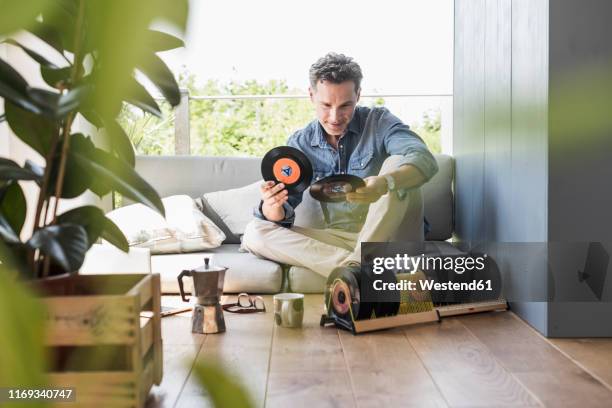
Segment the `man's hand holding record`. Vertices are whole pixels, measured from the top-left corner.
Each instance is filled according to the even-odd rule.
[[[262,211],[265,217],[270,221],[281,221],[284,217],[285,213],[282,205],[288,200],[289,193],[300,193],[310,186],[312,179],[312,167],[307,157],[300,150],[287,146],[282,146],[271,149],[265,156],[262,161],[261,168],[262,175],[265,181],[260,188],[263,203],[262,206]]]
[[[283,183],[278,183],[278,184],[273,181],[264,181],[260,187],[261,194],[264,205],[268,206],[271,208],[281,208],[288,198],[288,192]]]
[[[311,186],[310,191],[311,196],[316,199],[323,202],[340,202],[347,201],[350,194],[355,195],[358,190],[366,187],[364,180],[356,176],[347,174],[338,174],[336,175],[328,176],[316,182]]]
[[[354,192],[350,192],[346,194],[346,200],[349,202],[363,204],[369,204],[377,201],[382,195],[386,194],[388,189],[386,180],[382,177],[376,176],[371,176],[364,179],[365,185],[357,188]]]

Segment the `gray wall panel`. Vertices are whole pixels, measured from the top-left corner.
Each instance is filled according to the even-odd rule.
[[[457,181],[465,178],[464,168],[457,165],[457,158],[463,157],[463,150],[465,134],[465,122],[466,115],[465,108],[465,83],[466,77],[464,65],[466,60],[465,55],[466,30],[464,29],[467,9],[468,0],[455,0],[454,11],[455,16],[454,21],[455,28],[454,33],[454,42],[453,97],[453,154],[456,160],[455,171],[455,186],[457,186]],[[463,221],[468,218],[469,214],[466,210],[468,207],[465,203],[468,197],[465,189],[455,188],[455,235],[461,240],[466,234],[466,223]]]
[[[460,35],[455,63],[459,65],[463,75],[455,77],[460,82],[462,91],[460,92],[461,104],[460,111],[456,112],[455,116],[460,115],[462,120],[457,124],[453,146],[453,150],[456,160],[456,184],[463,187],[456,190],[457,197],[456,216],[456,234],[462,241],[471,242],[483,240],[480,232],[485,228],[482,221],[483,187],[484,129],[484,60],[485,0],[461,0],[456,3],[456,19],[455,30]]]
[[[504,253],[494,253],[515,298],[533,299],[535,288],[573,302],[520,302],[512,305],[516,312],[541,332],[551,336],[612,336],[612,303],[581,302],[589,297],[596,299],[584,282],[578,282],[576,269],[583,264],[589,241],[612,241],[612,159],[612,116],[609,112],[612,102],[612,26],[608,21],[612,15],[612,2],[605,0],[487,0],[481,1],[457,0],[455,19],[455,150],[458,155],[456,189],[457,224],[456,239],[469,242],[546,242],[549,248],[531,259],[516,259]],[[612,278],[605,281],[604,300],[612,299]],[[532,265],[536,259],[536,279],[526,277],[522,271]],[[555,252],[552,248],[559,242],[576,243],[574,247]]]
[[[612,174],[612,131],[611,127],[612,91],[612,2],[608,0],[557,0],[551,3],[550,79],[551,87],[550,110],[550,171],[549,192],[551,199],[549,210],[550,227],[549,236],[551,240],[600,241],[612,241],[612,190],[611,186]],[[566,116],[571,116],[571,124]]]
[[[511,46],[511,0],[486,0],[485,61],[485,98],[484,102],[485,120],[484,167],[484,198],[483,202],[485,223],[484,238],[488,241],[512,241],[512,237],[507,227],[508,215],[512,213],[512,192],[510,187],[512,183],[511,96],[511,65],[512,61]]]
[[[512,241],[525,242],[545,242],[547,238],[547,125],[546,121],[548,84],[547,72],[548,68],[548,13],[548,0],[512,0],[512,7],[512,157],[512,212],[509,220],[508,231]],[[516,302],[511,305],[518,314],[546,336],[548,333],[548,318],[546,304],[539,302]],[[534,287],[547,288],[541,281],[547,278],[547,259],[543,255],[535,269],[541,271],[539,276],[522,279],[523,286],[514,295],[519,297],[523,294],[533,293]],[[515,281],[521,282],[521,259],[516,259],[514,265]]]
[[[457,0],[456,5],[456,18],[455,83],[455,101],[461,101],[455,112],[454,152],[457,156],[457,178],[456,182],[457,216],[456,233],[459,240],[473,243],[496,242],[544,242],[546,238],[546,187],[547,173],[546,159],[547,41],[547,0]],[[506,253],[494,253],[515,298],[532,296],[533,282],[520,275],[526,267]],[[516,311],[541,332],[546,333],[546,305],[526,303],[514,305]],[[546,278],[545,259],[542,259],[542,280]]]
[[[525,242],[545,242],[547,237],[547,126],[548,68],[548,34],[548,0],[513,0],[512,7],[512,159],[513,177],[512,190],[513,204],[512,235],[514,240]]]
[[[586,250],[579,250],[593,241],[608,242],[607,249],[611,255],[612,229],[612,123],[610,119],[612,108],[612,27],[610,23],[612,4],[609,0],[556,0],[550,4],[550,53],[549,180],[548,237],[550,241],[570,243],[571,249],[554,257],[551,261],[568,267],[556,270],[555,279],[558,291],[588,299],[589,295],[593,298],[591,302],[553,302],[549,304],[549,334],[553,336],[612,336],[612,309],[610,285],[611,278],[607,279],[603,297],[607,302],[598,302],[584,281],[580,282],[576,273],[585,263]]]

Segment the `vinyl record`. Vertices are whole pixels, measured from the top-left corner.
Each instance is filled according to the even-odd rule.
[[[334,270],[328,278],[325,290],[325,304],[329,306],[328,313],[332,313],[342,318],[349,320],[353,319],[357,320],[361,320],[370,318],[374,305],[369,302],[363,302],[360,298],[360,267],[339,267]]]
[[[346,174],[327,176],[311,185],[310,192],[313,198],[323,202],[341,202],[346,201],[346,193],[353,192],[358,188],[365,186],[365,181],[357,176]]]
[[[269,181],[282,182],[290,193],[300,193],[310,186],[312,179],[312,167],[310,162],[306,156],[299,150],[295,148],[287,146],[281,146],[272,149],[264,156],[261,166],[261,172],[264,180]]]
[[[395,271],[386,269],[380,274],[374,273],[373,264],[368,262],[361,264],[360,272],[361,294],[362,299],[366,299],[370,300],[373,306],[374,314],[376,318],[396,315],[399,308],[400,292],[396,290],[375,290],[376,285],[375,282],[379,280],[383,284],[393,284],[397,283]]]

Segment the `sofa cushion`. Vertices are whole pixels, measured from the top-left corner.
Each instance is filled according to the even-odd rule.
[[[146,180],[150,183],[161,196],[168,196],[178,194],[186,194],[194,198],[199,197],[206,193],[242,187],[261,179],[261,159],[253,157],[233,157],[171,156],[147,156],[137,155],[136,160],[136,171]]]
[[[276,293],[280,290],[282,282],[282,270],[279,264],[257,257],[249,253],[239,252],[239,245],[226,244],[210,251],[186,254],[179,254],[157,255],[151,257],[151,268],[154,273],[160,273],[162,292],[167,293],[179,293],[177,277],[182,270],[188,269],[194,269],[204,264],[204,257],[211,257],[211,264],[227,267],[224,286],[224,292],[229,293],[247,292],[254,293]],[[192,283],[190,278],[184,278],[185,289],[190,292]]]
[[[307,268],[296,266],[290,267],[287,275],[288,279],[289,287],[292,292],[307,293],[322,293],[326,283],[326,278],[319,274]]]
[[[204,214],[212,220],[225,233],[227,238],[223,243],[240,243],[239,237],[244,233],[244,228],[253,218],[253,212],[261,199],[259,186],[263,181],[262,180],[240,188],[208,193],[204,194],[200,200],[196,200]],[[317,228],[325,228],[324,216],[320,202],[314,199],[306,189],[303,194],[302,201],[295,211],[295,225],[304,227]]]
[[[218,226],[222,231],[225,234],[226,238],[223,242],[225,244],[241,244],[240,237],[233,233],[227,225],[206,199],[202,196],[195,199],[195,202],[198,207],[204,214],[206,216]]]
[[[107,244],[93,244],[86,254],[84,262],[79,271],[82,274],[115,274],[138,273],[151,273],[151,263],[150,250],[147,248],[130,247],[128,254],[115,247]]]
[[[253,218],[253,209],[259,203],[261,195],[260,191],[261,181],[257,181],[242,187],[203,194],[203,198],[230,230],[234,234],[239,236],[243,234],[246,226]]]

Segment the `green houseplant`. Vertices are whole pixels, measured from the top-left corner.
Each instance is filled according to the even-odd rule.
[[[161,109],[142,82],[145,77],[173,107],[180,102],[180,94],[174,76],[156,53],[183,46],[182,40],[172,35],[150,28],[153,23],[163,24],[183,34],[186,25],[188,0],[89,0],[19,1],[11,0],[2,2],[3,10],[0,20],[0,40],[8,47],[20,47],[39,67],[41,75],[48,87],[42,88],[30,86],[16,68],[0,58],[0,97],[4,98],[4,112],[0,112],[0,121],[6,121],[16,136],[45,158],[45,166],[39,166],[28,160],[23,167],[8,158],[0,158],[0,235],[26,278],[37,278],[65,272],[72,273],[78,271],[89,248],[100,236],[124,251],[128,251],[128,243],[119,229],[95,206],[82,206],[58,215],[57,198],[76,198],[88,190],[102,197],[114,191],[152,208],[164,215],[163,204],[154,189],[134,171],[134,150],[128,138],[116,119],[123,103],[129,103],[159,117]],[[35,210],[33,231],[22,232],[26,216],[26,200],[19,181],[35,181],[40,188]],[[74,126],[77,116],[94,126],[98,144],[91,135]],[[22,42],[23,30],[36,37],[37,48]]]
[[[0,96],[4,101],[4,109],[0,111],[0,122],[6,121],[15,135],[46,159],[44,167],[27,160],[23,166],[8,158],[0,157],[0,305],[0,359],[3,363],[0,372],[0,386],[41,387],[50,381],[44,371],[48,370],[43,341],[46,315],[45,304],[34,298],[24,286],[14,279],[19,271],[22,278],[30,280],[58,274],[77,272],[88,249],[100,237],[123,250],[128,251],[128,243],[119,229],[97,207],[86,205],[58,214],[57,198],[76,198],[88,190],[102,197],[114,190],[164,214],[163,204],[154,189],[134,171],[134,150],[128,138],[116,119],[125,102],[156,116],[162,115],[159,106],[142,82],[145,77],[173,107],[181,100],[175,78],[156,53],[183,46],[182,39],[151,28],[152,24],[162,24],[173,32],[184,33],[188,12],[188,0],[6,0],[0,2],[0,42],[23,50],[38,66],[42,77],[48,86],[43,89],[31,86],[15,67],[0,57]],[[231,406],[238,400],[243,407],[251,405],[243,391],[217,366],[198,364],[199,378],[208,389],[216,392],[213,399],[216,406]],[[33,181],[40,187],[32,231],[23,231],[27,213],[26,200],[21,181]],[[93,136],[74,126],[78,117],[92,125],[99,143],[94,143]],[[20,40],[25,31],[37,38],[35,47]],[[31,406],[20,401],[19,406]]]
[[[85,205],[60,213],[58,203],[60,199],[77,198],[88,190],[102,197],[114,190],[165,215],[163,204],[154,189],[134,171],[135,156],[132,146],[116,118],[124,103],[132,104],[153,115],[162,115],[158,105],[142,82],[144,77],[174,107],[180,100],[178,86],[172,74],[156,53],[183,46],[179,38],[151,28],[153,23],[162,24],[174,32],[184,33],[188,11],[188,0],[33,0],[23,1],[7,0],[0,3],[0,41],[4,47],[19,47],[37,67],[46,87],[31,86],[19,69],[0,57],[0,96],[3,100],[0,122],[6,121],[14,134],[44,158],[43,166],[28,160],[23,166],[8,158],[0,157],[0,290],[3,302],[0,318],[3,368],[0,372],[0,386],[22,387],[43,385],[49,381],[55,384],[73,384],[72,374],[60,371],[74,371],[74,365],[80,360],[96,364],[117,359],[94,350],[83,359],[77,346],[69,369],[55,366],[43,351],[59,356],[48,347],[83,344],[56,340],[52,335],[59,330],[57,317],[73,319],[73,315],[58,315],[57,296],[81,294],[71,280],[38,280],[53,275],[77,273],[88,249],[101,237],[126,252],[129,244],[119,229],[95,206]],[[130,381],[134,403],[141,405],[150,383],[161,381],[161,344],[154,348],[153,343],[149,348],[155,356],[147,361],[138,360],[143,351],[134,347],[135,365],[123,370],[139,379],[145,367],[150,367],[148,380]],[[32,286],[56,285],[51,300],[33,299],[15,277],[47,283]],[[93,333],[86,345],[104,344],[112,328],[100,333],[87,316],[71,336]],[[146,329],[160,339],[159,314],[148,320],[146,326],[139,325],[138,310],[133,311],[134,336]],[[25,194],[20,182],[35,182],[38,186],[35,210],[28,214]],[[84,295],[106,293],[125,277],[112,277],[99,287],[90,288]],[[99,380],[81,382],[81,400]],[[156,280],[152,276],[136,277],[132,278],[137,287]],[[90,300],[107,309],[112,306],[101,297],[90,296]],[[34,222],[32,230],[23,230],[27,216]],[[79,312],[86,316],[92,311],[83,304]],[[153,309],[159,311],[159,301],[151,300]],[[130,294],[134,291],[127,287],[120,292]],[[160,296],[151,289],[149,296]],[[113,314],[104,313],[106,320]]]

